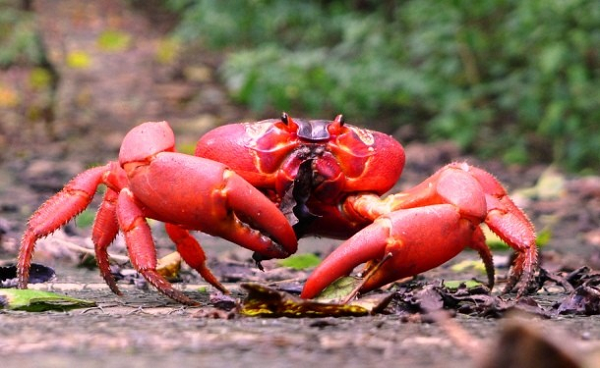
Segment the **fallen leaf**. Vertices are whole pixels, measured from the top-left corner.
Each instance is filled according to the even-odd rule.
[[[444,280],[442,283],[443,286],[449,289],[457,289],[465,287],[468,289],[479,287],[483,285],[481,282],[474,280]]]
[[[207,308],[202,308],[197,311],[193,313],[192,318],[211,319],[220,319],[227,320],[234,319],[236,316],[235,311],[229,311],[217,308],[211,307],[205,307]]]
[[[364,316],[369,314],[376,310],[380,311],[390,299],[383,300],[381,304],[373,306],[371,310],[363,306],[357,305],[355,303],[347,304],[323,303],[310,300],[305,300],[295,296],[258,284],[242,284],[241,287],[248,291],[248,295],[242,304],[240,311],[241,314],[249,316],[270,317],[290,317],[295,318],[318,317],[329,317]]]
[[[220,293],[215,293],[211,294],[209,299],[211,304],[217,309],[223,310],[225,311],[229,311],[233,309],[238,305],[236,299],[229,295],[225,294],[218,292]]]
[[[469,287],[462,282],[455,288],[448,288],[439,283],[431,284],[409,284],[404,286],[395,294],[391,308],[396,314],[402,315],[419,313],[424,314],[443,310],[450,310],[467,315],[499,318],[512,310],[522,311],[542,317],[549,318],[553,315],[552,311],[542,308],[534,299],[525,297],[515,300],[507,300],[491,294],[489,288],[482,284]]]
[[[68,67],[75,69],[87,69],[91,66],[92,62],[92,57],[88,53],[84,51],[72,51],[67,54],[66,63]]]
[[[586,282],[578,287],[560,302],[555,305],[557,313],[564,315],[587,315],[587,316],[600,314],[600,290],[597,284],[589,283]]]
[[[484,263],[480,260],[465,260],[451,266],[451,270],[455,272],[463,272],[473,270],[486,275],[486,271]]]
[[[519,195],[530,199],[551,200],[559,198],[564,195],[565,191],[566,180],[563,174],[561,174],[554,166],[550,166],[542,172],[535,186],[515,191],[514,195]]]
[[[536,245],[540,248],[546,246],[551,239],[552,237],[552,231],[549,227],[545,227],[537,232],[536,241]]]
[[[127,49],[132,43],[132,36],[122,31],[111,29],[102,32],[97,39],[97,43],[98,47],[104,51],[114,52],[123,51]]]
[[[325,288],[314,300],[323,303],[338,303],[344,300],[354,291],[356,287],[362,283],[362,279],[348,276],[340,278]]]
[[[51,292],[25,289],[0,289],[0,307],[12,310],[20,310],[32,312],[38,312],[50,310],[67,310],[71,309],[92,307],[96,305],[94,302],[57,294]]]
[[[321,260],[318,256],[312,253],[305,253],[301,254],[296,254],[284,259],[278,260],[277,264],[281,266],[286,267],[292,268],[298,270],[302,270],[310,268],[315,267],[320,264]]]
[[[157,260],[157,272],[168,280],[173,281],[178,280],[181,267],[181,263],[182,259],[180,254],[175,251]]]

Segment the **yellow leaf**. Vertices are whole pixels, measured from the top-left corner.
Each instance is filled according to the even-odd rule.
[[[83,51],[72,51],[67,55],[66,64],[70,67],[76,69],[86,69],[90,67],[92,60],[91,56],[87,53]]]
[[[258,284],[242,284],[241,287],[248,291],[248,295],[242,304],[240,313],[249,316],[272,317],[294,317],[298,318],[309,317],[326,317],[363,316],[367,315],[371,312],[363,306],[327,303],[321,303],[309,300],[305,300],[295,296]]]
[[[157,272],[168,280],[173,280],[178,278],[180,270],[181,264],[181,255],[177,252],[173,252],[159,259],[157,265]]]

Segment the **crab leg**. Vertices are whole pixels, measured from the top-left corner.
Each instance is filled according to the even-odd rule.
[[[469,165],[465,163],[453,163],[442,168],[427,180],[406,192],[391,195],[381,201],[371,196],[355,197],[350,199],[353,210],[368,218],[375,218],[380,215],[396,210],[430,205],[436,203],[451,203],[460,208],[463,216],[473,219],[477,223],[484,222],[504,241],[516,251],[517,256],[511,269],[509,278],[503,292],[510,292],[519,284],[517,288],[517,295],[521,296],[526,290],[533,277],[537,262],[537,252],[535,231],[532,224],[527,217],[514,203],[509,197],[506,191],[494,176],[481,169]],[[482,217],[479,212],[482,205],[486,209]],[[483,247],[479,247],[479,252],[483,252]]]
[[[202,248],[196,239],[185,229],[173,224],[166,224],[165,227],[167,233],[176,246],[178,251],[186,263],[197,271],[204,279],[223,293],[228,294],[229,292],[217,279],[206,265],[206,257]]]
[[[145,218],[144,214],[134,201],[132,192],[127,188],[124,188],[119,195],[117,206],[117,215],[120,228],[124,235],[130,259],[134,268],[152,285],[165,295],[183,304],[190,305],[198,305],[198,303],[188,297],[180,291],[176,289],[161,275],[156,271],[157,261],[155,247],[150,228]]]
[[[45,202],[29,219],[27,228],[24,233],[22,239],[18,259],[18,288],[26,288],[29,278],[29,271],[35,244],[37,240],[50,234],[68,222],[84,210],[91,202],[98,187],[103,181],[103,177],[105,172],[110,169],[110,164],[103,166],[93,168],[85,171],[74,178],[58,193]]]
[[[510,272],[507,283],[503,291],[507,293],[511,291],[520,283],[517,289],[518,296],[522,295],[533,277],[533,273],[536,267],[538,257],[534,227],[525,214],[515,205],[499,182],[490,174],[480,169],[471,167],[470,173],[475,177],[482,186],[486,194],[487,212],[485,222],[491,230],[516,251],[516,258]]]
[[[97,264],[103,278],[113,293],[118,295],[122,295],[110,270],[108,248],[119,232],[119,226],[116,213],[117,207],[118,193],[110,188],[107,188],[103,201],[97,213],[92,230],[92,241],[94,245]]]
[[[309,278],[302,296],[308,298],[312,297],[337,278],[349,274],[359,263],[370,262],[367,268],[386,254],[391,253],[393,257],[368,279],[361,291],[366,291],[406,276],[412,276],[437,266],[455,255],[467,246],[477,250],[485,263],[490,286],[493,286],[493,262],[479,224],[484,222],[518,253],[504,292],[510,292],[519,282],[518,297],[524,293],[532,279],[537,260],[537,252],[533,226],[522,211],[511,201],[503,187],[491,174],[466,164],[454,163],[444,167],[427,180],[406,192],[391,195],[381,200],[375,195],[363,195],[349,196],[343,206],[347,214],[375,221],[343,244],[324,261]]]

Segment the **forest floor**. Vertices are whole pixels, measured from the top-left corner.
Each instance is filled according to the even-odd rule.
[[[559,313],[559,305],[575,294],[551,282],[527,300],[535,305],[531,314],[509,313],[510,308],[483,316],[479,313],[452,310],[452,318],[428,316],[423,311],[406,314],[392,308],[386,312],[364,317],[278,318],[247,317],[215,310],[214,295],[197,289],[205,287],[200,277],[184,268],[184,291],[204,304],[199,307],[183,307],[150,288],[120,284],[125,296],[114,296],[94,269],[79,267],[81,255],[63,244],[90,246],[89,228],[70,224],[38,244],[35,261],[53,267],[58,275],[55,281],[34,287],[95,301],[98,307],[59,312],[28,312],[0,310],[0,355],[7,366],[34,367],[68,367],[85,362],[86,366],[138,367],[153,365],[187,365],[245,367],[284,366],[337,366],[486,367],[499,366],[510,352],[542,363],[550,354],[546,342],[580,363],[599,361],[596,351],[600,348],[600,318],[593,312],[600,310],[599,292],[579,296],[591,303],[588,313]],[[169,120],[176,133],[178,148],[188,152],[200,135],[221,123],[258,119],[229,100],[215,73],[220,57],[207,53],[182,52],[174,61],[164,62],[156,58],[165,46],[172,21],[167,13],[127,6],[119,0],[91,2],[39,0],[34,2],[50,59],[60,76],[53,121],[22,122],[23,105],[10,109],[2,107],[0,175],[0,266],[14,262],[25,223],[35,209],[72,177],[89,166],[115,159],[124,133],[142,121]],[[600,270],[600,176],[574,177],[541,165],[515,166],[463,156],[451,143],[422,144],[414,142],[406,145],[407,165],[396,190],[412,187],[449,161],[464,160],[494,173],[506,186],[517,203],[529,215],[539,232],[551,235],[541,250],[541,266],[551,274],[563,277],[583,266]],[[266,272],[257,271],[250,259],[251,253],[226,241],[199,234],[216,275],[227,281],[235,299],[243,300],[246,294],[239,286],[243,281],[273,284],[273,280],[304,281],[307,271],[284,271],[273,261],[265,262]],[[485,278],[480,271],[469,268],[458,272],[455,265],[478,258],[476,252],[465,252],[443,266],[419,276],[421,281],[432,284],[441,279],[464,280]],[[107,29],[116,29],[132,38],[127,47],[115,50],[98,49],[97,38]],[[27,68],[15,68],[0,72],[0,84],[23,94]],[[340,241],[308,238],[300,240],[300,253],[328,254]],[[500,284],[505,273],[510,251],[494,251]],[[161,256],[172,251],[159,226],[153,225]],[[505,346],[516,320],[522,338],[510,340],[528,350],[524,353],[514,346]],[[75,67],[64,61],[75,55],[86,55],[90,62],[86,67]],[[123,240],[118,238],[111,251],[124,254]],[[515,295],[508,295],[501,300],[511,301]]]

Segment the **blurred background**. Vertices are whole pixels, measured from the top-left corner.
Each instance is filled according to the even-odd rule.
[[[300,1],[270,0],[237,1],[229,0],[101,0],[86,2],[71,0],[0,0],[0,156],[5,160],[40,154],[59,158],[80,155],[87,165],[115,155],[124,132],[144,120],[169,120],[175,128],[181,150],[189,152],[198,136],[211,127],[228,122],[278,117],[283,110],[300,117],[331,118],[343,112],[348,122],[391,133],[404,143],[450,141],[462,152],[483,159],[496,158],[509,165],[556,164],[565,170],[580,173],[597,172],[600,165],[600,7],[596,0],[486,0],[476,1],[310,0]]]

